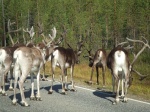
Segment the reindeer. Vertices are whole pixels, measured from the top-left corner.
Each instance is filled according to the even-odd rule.
[[[116,95],[115,102],[114,100],[113,104],[117,104],[118,103],[120,99],[119,98],[119,93],[120,81],[122,81],[122,94],[121,96],[123,97],[123,101],[126,102],[127,102],[127,91],[128,87],[130,87],[132,83],[132,77],[131,72],[133,71],[137,73],[140,73],[138,72],[137,71],[133,69],[133,65],[137,59],[139,55],[143,52],[146,47],[150,48],[149,44],[148,46],[148,42],[145,38],[146,42],[145,44],[143,41],[138,40],[134,40],[127,38],[128,41],[135,42],[139,42],[144,44],[143,48],[138,52],[134,59],[131,63],[129,63],[129,59],[127,49],[126,51],[123,47],[119,46],[118,46],[113,49],[112,49],[107,58],[107,66],[111,71],[111,73],[113,77],[115,80],[115,82],[113,80],[114,84],[113,82],[113,87],[114,89],[114,85],[116,81],[117,86]],[[137,74],[143,77],[145,77],[145,75]]]
[[[15,50],[13,57],[14,62],[15,60],[14,71],[15,78],[14,87],[14,97],[12,102],[15,106],[17,100],[16,99],[16,89],[18,77],[20,77],[19,81],[18,82],[20,90],[21,96],[21,100],[22,98],[21,104],[24,106],[28,106],[30,105],[26,102],[25,97],[23,91],[23,85],[25,80],[29,73],[30,73],[31,79],[31,86],[32,86],[30,99],[33,100],[42,100],[40,95],[39,86],[40,70],[43,65],[46,58],[46,57],[52,53],[55,46],[54,43],[53,45],[51,40],[50,42],[45,45],[39,43],[35,46],[31,47],[19,47],[19,48]],[[36,75],[37,79],[37,93],[35,97],[34,93],[34,80],[33,75]],[[45,51],[48,49],[48,52]],[[47,54],[48,53],[50,54]]]
[[[5,79],[6,75],[10,69],[12,62],[12,58],[10,49],[7,47],[3,48],[1,48],[0,51],[0,72],[1,70],[0,74],[1,80],[0,87],[0,93],[2,93],[2,95],[6,96],[7,95],[5,89]],[[3,86],[3,90],[1,87],[1,86]]]
[[[40,50],[34,47],[33,48],[25,47],[19,47],[19,48],[15,50],[13,57],[13,60],[15,60],[14,65],[14,70],[13,68],[15,80],[14,83],[14,97],[12,103],[15,105],[17,101],[16,98],[16,89],[18,77],[20,76],[20,78],[18,82],[20,90],[22,102],[21,102],[23,106],[29,106],[27,102],[25,101],[25,97],[23,91],[23,84],[26,78],[29,74],[30,72],[31,80],[31,85],[32,87],[30,99],[35,99],[34,92],[34,82],[33,75],[34,73],[37,77],[37,93],[36,98],[37,100],[41,100],[41,98],[39,90],[39,82],[40,68],[42,67],[43,63],[43,58],[42,54]]]
[[[129,62],[128,53],[125,49],[120,46],[117,47],[113,49],[112,49],[107,58],[107,66],[111,71],[111,73],[116,82],[117,86],[116,94],[116,98],[114,102],[112,103],[115,104],[119,102],[119,93],[120,81],[123,81],[125,84],[125,95],[123,101],[126,102],[127,102],[126,93],[127,95],[127,89],[129,85],[130,78],[129,69]],[[115,82],[114,84],[113,82],[113,88],[114,86]],[[124,88],[122,88],[123,91]],[[123,85],[121,86],[123,87]]]
[[[0,93],[3,93],[1,94],[5,96],[6,95],[7,95],[5,91],[5,83],[7,80],[7,73],[10,73],[11,79],[12,79],[12,76],[13,78],[12,73],[13,75],[12,71],[12,64],[13,54],[14,50],[18,48],[20,46],[25,46],[22,44],[18,44],[17,42],[15,43],[12,38],[11,33],[14,33],[19,31],[22,29],[12,30],[11,30],[10,26],[16,23],[14,22],[11,23],[9,18],[7,25],[8,33],[8,34],[12,44],[12,46],[10,46],[4,47],[0,49],[0,72],[1,80],[3,87],[3,91],[1,88],[1,84],[0,87]],[[12,80],[10,82],[10,85],[9,90],[12,90],[13,89],[12,84]]]
[[[89,56],[83,56],[85,57],[89,57],[89,67],[93,67],[92,68],[91,74],[90,81],[87,82],[90,84],[92,84],[92,80],[94,69],[95,68],[96,68],[97,78],[97,83],[99,86],[99,70],[97,69],[102,68],[103,83],[103,87],[105,87],[105,77],[106,63],[106,57],[107,59],[106,51],[102,49],[98,49],[95,53],[94,57],[91,52],[91,50],[87,50],[89,54]]]
[[[78,44],[77,49],[74,51],[69,44],[67,45],[71,48],[57,47],[55,48],[51,56],[52,73],[52,81],[51,81],[52,83],[48,92],[48,94],[52,94],[53,92],[53,88],[52,90],[54,78],[55,67],[57,66],[61,69],[61,73],[62,89],[62,94],[65,94],[63,95],[67,94],[66,92],[68,89],[66,84],[67,82],[67,68],[70,68],[71,79],[72,87],[71,91],[76,91],[74,85],[73,76],[74,68],[75,64],[78,64],[79,62],[79,57],[82,51],[81,50],[82,46],[83,48],[83,42],[85,41],[80,41]],[[64,76],[65,78],[65,85],[64,82]]]
[[[44,41],[38,44],[41,46],[42,49],[44,45],[45,47],[45,44],[48,44],[46,43],[50,41],[51,45],[51,47],[54,47],[56,44],[55,45],[54,40],[56,36],[56,31],[57,33],[55,26],[52,30],[51,28],[52,34],[53,35],[49,34],[48,37],[50,38],[46,38],[46,37],[43,32],[44,32],[43,29],[42,25],[39,23],[37,24],[38,28],[38,34],[42,36],[44,39],[42,40]],[[45,78],[45,65],[47,61],[50,61],[50,58],[49,57],[51,56],[47,55],[44,61],[43,70],[42,80],[44,81],[48,80]],[[46,53],[48,54],[48,49],[46,49]],[[60,40],[60,44],[61,42],[63,40]]]
[[[33,37],[35,33],[34,30],[33,25],[29,31],[28,29],[26,30],[23,29],[23,31],[28,33],[30,37],[30,39],[31,40],[27,41],[26,40],[24,37],[24,35],[23,35],[24,43],[14,43],[14,42],[10,34],[10,32],[12,32],[11,28],[9,27],[13,24],[16,24],[14,22],[12,23],[11,24],[10,20],[8,20],[8,32],[10,39],[12,43],[12,47],[9,47],[9,51],[11,51],[11,56],[13,60],[13,54],[16,49],[20,47],[26,46],[29,47],[33,47],[34,43],[33,45]],[[10,73],[10,85],[9,90],[12,91],[13,89],[12,85],[13,73],[13,69],[14,63],[11,64],[9,75]],[[14,32],[20,31],[20,29],[13,31]],[[18,42],[18,39],[17,40]],[[27,42],[29,43],[26,43]]]

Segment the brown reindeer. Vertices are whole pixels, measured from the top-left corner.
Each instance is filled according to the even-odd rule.
[[[61,75],[62,87],[62,94],[67,94],[66,92],[67,88],[67,84],[66,86],[67,80],[67,68],[70,68],[71,78],[72,87],[71,91],[76,91],[74,85],[73,77],[74,69],[75,64],[79,63],[79,57],[82,51],[81,50],[81,49],[83,45],[83,41],[82,41],[78,43],[77,50],[74,51],[70,46],[71,45],[67,45],[71,48],[57,47],[55,48],[51,56],[52,73],[52,83],[48,93],[51,94],[52,94],[53,90],[52,88],[53,86],[54,76],[55,68],[56,66],[60,67],[61,71]],[[64,76],[65,78],[65,83],[64,80]]]
[[[7,95],[5,91],[5,81],[7,81],[7,73],[9,73],[11,77],[12,80],[13,71],[12,73],[12,64],[13,54],[16,49],[20,46],[24,46],[24,45],[13,41],[11,34],[12,33],[14,33],[20,31],[20,29],[14,30],[11,29],[11,25],[15,24],[15,22],[13,22],[11,23],[9,18],[7,25],[8,32],[7,32],[11,41],[12,45],[10,46],[0,48],[0,70],[1,82],[2,82],[0,86],[0,94],[1,92],[3,96],[4,95]],[[12,85],[12,81],[11,79],[10,84],[9,90],[12,90],[13,89]],[[3,90],[1,87],[1,86],[3,86]]]
[[[93,67],[92,68],[91,74],[90,81],[87,82],[90,84],[92,84],[92,80],[94,69],[95,67],[96,69],[97,79],[97,83],[99,86],[99,70],[97,69],[102,68],[103,83],[103,88],[105,85],[105,77],[106,63],[106,57],[107,59],[106,51],[102,49],[98,49],[95,53],[94,57],[91,52],[91,50],[87,50],[89,54],[88,58],[89,56],[89,67]]]

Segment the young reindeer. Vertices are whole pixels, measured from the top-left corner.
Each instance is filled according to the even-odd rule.
[[[71,48],[67,48],[67,49],[63,47],[56,47],[53,52],[51,56],[52,73],[52,83],[50,88],[48,94],[52,94],[53,90],[52,88],[53,86],[54,76],[55,68],[56,66],[60,67],[61,71],[61,75],[62,87],[62,94],[68,94],[66,93],[67,89],[67,84],[66,86],[67,80],[67,68],[70,68],[71,79],[72,87],[71,91],[76,91],[74,85],[73,76],[74,68],[75,64],[78,64],[79,63],[79,59],[78,58],[80,55],[82,51],[81,50],[81,49],[83,45],[83,41],[82,41],[80,42],[79,42],[77,46],[77,50],[74,51],[70,46],[69,44],[67,45]],[[65,78],[65,85],[64,82],[64,76]]]
[[[102,49],[98,49],[95,53],[94,57],[91,52],[91,50],[87,50],[89,54],[88,58],[89,56],[89,67],[93,67],[92,68],[91,74],[90,81],[87,82],[90,84],[92,84],[92,80],[94,69],[95,67],[96,69],[97,79],[97,83],[99,86],[99,70],[97,69],[102,68],[102,72],[103,82],[103,87],[105,87],[105,76],[106,64],[106,60],[107,56],[106,51]]]

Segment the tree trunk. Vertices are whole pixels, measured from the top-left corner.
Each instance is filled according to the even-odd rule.
[[[108,48],[108,37],[109,33],[108,26],[108,15],[106,13],[106,19],[105,17],[106,25],[106,41],[105,39],[106,43],[106,48]]]
[[[116,0],[114,0],[114,18],[113,16],[114,20],[113,19],[114,23],[114,26],[113,24],[114,30],[114,47],[118,46],[117,45],[117,39],[118,41],[117,36],[117,21],[116,8]]]

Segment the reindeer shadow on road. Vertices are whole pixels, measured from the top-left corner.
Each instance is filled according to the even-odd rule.
[[[97,90],[93,92],[94,95],[101,98],[105,99],[113,103],[114,102],[110,99],[113,98],[116,96],[111,93],[113,92],[107,91],[101,91]]]
[[[16,94],[17,104],[22,105],[21,102],[21,98],[20,89],[18,93],[17,91]],[[30,90],[26,90],[24,91],[25,99],[30,98],[31,92],[31,88]],[[12,95],[11,95],[8,97],[12,100],[13,100],[14,94]],[[34,90],[34,94],[36,91],[37,90]]]
[[[60,93],[59,90],[62,89],[62,85],[60,84],[56,85],[53,85],[53,91],[57,92],[55,93]],[[48,86],[46,87],[43,88],[48,92],[50,88],[50,86]]]

